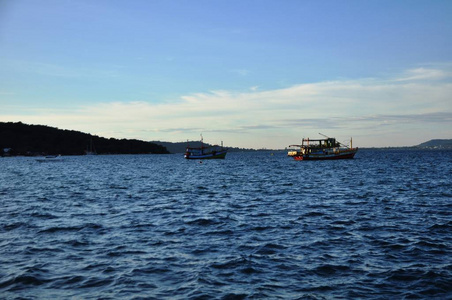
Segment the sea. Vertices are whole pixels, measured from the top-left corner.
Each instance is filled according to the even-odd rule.
[[[160,155],[122,155],[66,156],[59,161],[39,162],[33,157],[0,157],[0,299],[452,299],[452,151],[426,151],[391,149],[361,149],[352,160],[324,161],[295,161],[282,151],[230,152],[224,160],[185,160],[182,154]]]

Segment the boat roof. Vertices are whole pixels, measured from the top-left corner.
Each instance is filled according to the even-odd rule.
[[[303,141],[311,141],[309,142],[314,141],[324,141],[331,140],[335,140],[335,138],[331,138],[317,139],[303,138]]]

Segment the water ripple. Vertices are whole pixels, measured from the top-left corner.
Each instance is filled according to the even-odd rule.
[[[295,162],[282,153],[271,155],[267,152],[247,153],[231,153],[226,160],[200,162],[184,160],[180,155],[141,155],[67,157],[62,164],[38,164],[31,158],[1,158],[0,182],[0,297],[7,299],[85,298],[109,299],[327,299],[452,298],[451,284],[452,280],[452,202],[452,152],[390,151],[363,150],[354,160],[332,162]]]

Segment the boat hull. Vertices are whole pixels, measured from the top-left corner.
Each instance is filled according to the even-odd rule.
[[[225,157],[227,153],[227,151],[220,151],[213,153],[195,154],[186,153],[184,156],[185,159],[225,159]]]
[[[300,161],[303,160],[330,160],[349,159],[353,159],[358,149],[356,148],[357,149],[352,149],[344,151],[342,151],[338,153],[321,153],[301,154],[293,155],[294,160]]]

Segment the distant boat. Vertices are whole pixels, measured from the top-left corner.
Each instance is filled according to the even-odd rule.
[[[224,159],[227,153],[228,149],[223,147],[223,142],[221,146],[216,145],[208,146],[204,146],[203,141],[202,134],[201,136],[201,147],[191,147],[187,146],[186,151],[184,155],[184,158],[189,159]]]
[[[37,159],[35,159],[39,162],[57,162],[62,161],[62,156],[60,155],[50,155],[48,156],[41,157]]]
[[[352,148],[352,139],[350,142],[350,147],[337,142],[335,138],[332,138],[325,136],[327,138],[321,139],[308,139],[302,138],[302,145],[291,145],[288,147],[298,147],[298,150],[291,150],[288,152],[288,156],[292,157],[296,160],[327,160],[348,159],[352,159],[358,151],[358,148]]]

